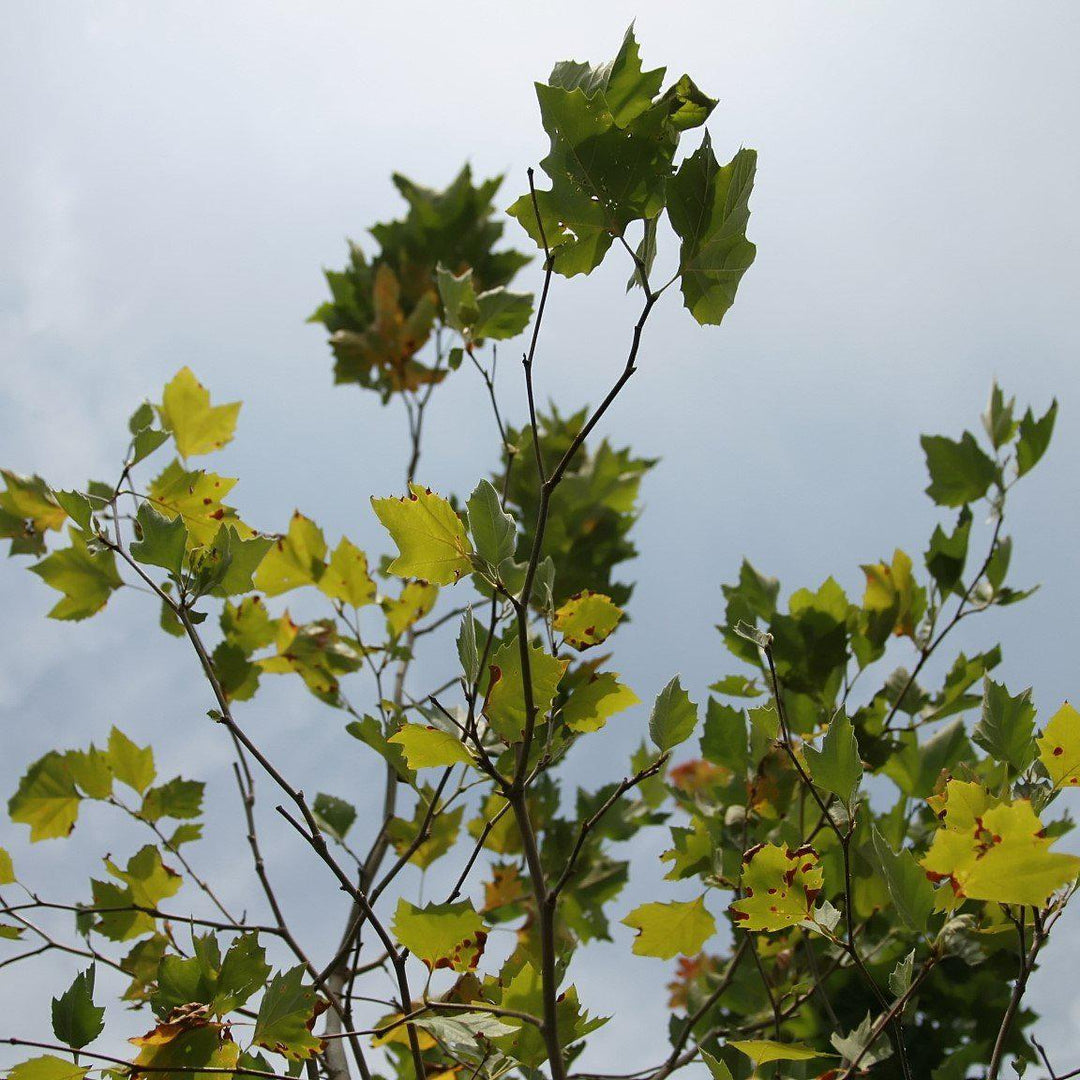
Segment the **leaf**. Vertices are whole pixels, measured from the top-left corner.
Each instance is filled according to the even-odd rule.
[[[232,1039],[228,1026],[210,1022],[203,1015],[182,1015],[178,1018],[160,1023],[146,1035],[128,1040],[140,1048],[131,1071],[132,1080],[145,1075],[153,1080],[211,1080],[219,1073],[199,1071],[203,1069],[223,1071],[236,1067],[240,1050]]]
[[[265,604],[259,595],[246,597],[237,605],[228,602],[224,605],[220,619],[221,629],[227,642],[238,649],[246,656],[270,645],[275,639],[277,631],[277,620],[270,617]]]
[[[253,577],[273,544],[271,537],[253,536],[243,539],[234,524],[223,524],[208,545],[192,553],[191,561],[194,578],[191,591],[196,595],[210,595],[223,598],[249,592],[253,587]]]
[[[751,1059],[756,1066],[775,1061],[804,1061],[831,1055],[824,1054],[802,1044],[781,1042],[770,1040],[728,1040],[725,1045],[732,1047]]]
[[[240,406],[239,402],[216,406],[210,405],[210,394],[198,381],[189,368],[183,367],[165,387],[160,412],[163,427],[172,433],[179,453],[183,458],[210,453],[221,448],[233,438]]]
[[[456,643],[459,659],[466,679],[470,686],[476,682],[480,673],[480,659],[481,647],[479,643],[486,638],[485,632],[474,617],[470,606],[463,617]]]
[[[259,943],[257,933],[245,933],[239,935],[233,942],[226,953],[221,965],[212,1003],[216,1012],[223,1016],[239,1008],[264,987],[271,972],[270,966],[266,963],[265,950]]]
[[[75,825],[81,800],[63,755],[55,751],[51,751],[31,765],[8,804],[9,815],[13,822],[30,825],[30,842],[69,836]]]
[[[50,611],[48,617],[60,620],[80,620],[93,615],[104,607],[113,592],[124,584],[117,571],[112,551],[103,550],[90,551],[88,536],[73,527],[69,531],[71,547],[55,551],[29,569],[49,585],[65,595]]]
[[[831,1044],[839,1051],[846,1062],[852,1063],[858,1060],[860,1064],[860,1070],[867,1070],[873,1065],[889,1057],[893,1050],[888,1038],[883,1032],[878,1034],[872,1046],[870,1044],[873,1033],[874,1023],[868,1013],[858,1027],[843,1037],[838,1033],[833,1033],[830,1037]]]
[[[87,496],[77,491],[67,491],[57,490],[52,492],[53,497],[76,525],[85,532],[93,532],[93,519],[94,505]]]
[[[890,756],[881,770],[893,780],[904,794],[916,798],[925,798],[931,794],[943,771],[951,769],[959,762],[968,758],[972,753],[962,719],[958,719],[937,731],[927,742],[920,743],[916,732],[903,733],[900,738],[901,749]]]
[[[532,293],[513,292],[501,286],[481,293],[477,296],[478,318],[472,330],[474,340],[486,339],[507,340],[515,337],[527,327],[532,317],[534,298]]]
[[[178,460],[174,460],[150,484],[148,497],[154,508],[167,517],[182,517],[187,528],[189,549],[211,544],[224,524],[232,524],[243,538],[249,538],[254,532],[239,520],[235,510],[221,502],[236,484],[235,479],[200,470],[187,471]]]
[[[562,721],[573,731],[584,733],[600,730],[611,716],[639,703],[637,695],[628,687],[620,683],[614,673],[594,673],[587,682],[574,688],[561,711]]]
[[[1043,416],[1037,421],[1029,407],[1019,424],[1019,439],[1017,445],[1017,468],[1018,476],[1022,476],[1032,469],[1044,455],[1050,443],[1058,409],[1056,398]]]
[[[325,559],[327,547],[322,531],[315,523],[296,510],[291,518],[287,534],[276,538],[254,574],[254,587],[270,596],[277,596],[296,588],[319,583],[326,569]]]
[[[728,769],[737,776],[745,776],[748,763],[748,743],[747,720],[744,712],[710,698],[707,704],[703,733],[700,740],[701,752],[705,759]]]
[[[862,778],[863,768],[853,727],[845,712],[841,711],[831,720],[819,750],[809,745],[804,746],[803,752],[815,783],[827,791],[839,796],[847,806],[851,804]]]
[[[919,934],[925,933],[929,919],[934,907],[934,890],[909,849],[903,848],[898,852],[894,852],[888,842],[875,827],[872,833],[873,848],[894,909],[902,922],[911,930]]]
[[[914,638],[917,625],[925,610],[926,602],[925,591],[915,581],[912,574],[912,559],[899,549],[895,549],[890,565],[883,562],[861,566],[867,581],[862,605],[867,615],[867,634],[874,646],[880,646],[893,634]]]
[[[426,767],[443,767],[461,763],[472,764],[472,758],[459,738],[453,734],[435,727],[406,723],[387,741],[401,746],[410,769],[416,770]]]
[[[253,1036],[254,1042],[293,1061],[303,1061],[322,1051],[322,1041],[312,1034],[312,1027],[321,1009],[314,988],[302,986],[304,965],[298,965],[287,971],[278,973],[270,980],[259,1008]]]
[[[972,733],[972,740],[996,760],[1008,765],[1013,776],[1023,772],[1033,759],[1035,752],[1033,739],[1036,710],[1031,701],[1030,688],[1013,697],[1004,686],[986,677],[981,716]]]
[[[931,481],[926,492],[938,506],[959,507],[981,499],[998,477],[998,470],[993,460],[983,452],[970,432],[965,431],[959,443],[942,436],[922,436],[921,440]]]
[[[117,728],[113,727],[110,732],[108,743],[108,763],[115,777],[142,795],[156,777],[153,750],[149,746],[140,748]]]
[[[377,591],[376,586],[369,573],[367,555],[344,537],[340,541],[318,583],[319,590],[332,599],[336,599],[355,608],[360,608],[375,602]]]
[[[992,385],[991,394],[986,410],[982,416],[983,426],[995,449],[999,449],[1011,441],[1017,432],[1018,425],[1014,418],[1015,398],[1005,399],[1001,389],[995,380]]]
[[[318,793],[313,801],[312,810],[314,815],[321,825],[336,838],[341,839],[345,837],[355,820],[357,815],[356,809],[348,802],[339,798],[323,793]]]
[[[733,1080],[732,1075],[727,1065],[722,1061],[714,1057],[706,1051],[699,1049],[699,1054],[709,1070],[713,1080]]]
[[[389,634],[393,637],[398,637],[431,611],[435,604],[439,591],[438,586],[420,581],[409,581],[404,585],[398,598],[384,598],[381,603],[386,619]]]
[[[913,975],[915,958],[915,949],[912,949],[904,958],[897,963],[894,969],[890,974],[888,980],[889,990],[898,998],[903,997],[911,987]]]
[[[483,711],[494,731],[509,743],[516,742],[522,737],[527,722],[524,695],[525,686],[518,640],[514,637],[506,641],[493,655],[489,668],[491,676]],[[547,715],[554,700],[558,685],[569,663],[569,659],[559,659],[547,653],[542,647],[529,645],[528,650],[533,700],[538,724]]]
[[[1044,827],[1027,800],[986,805],[991,797],[980,787],[949,780],[938,816],[943,820],[921,865],[936,880],[948,879],[955,897],[1037,907],[1044,907],[1052,894],[1075,879],[1080,871],[1080,857],[1049,851],[1055,838],[1045,836]],[[970,802],[973,794],[983,799],[983,804]]]
[[[192,819],[200,816],[205,785],[202,781],[192,781],[177,777],[164,784],[147,790],[138,814],[143,820],[153,823],[165,817],[181,820]]]
[[[1037,741],[1040,760],[1055,787],[1080,786],[1080,713],[1066,701],[1051,719]]]
[[[411,484],[409,497],[370,500],[375,513],[398,547],[399,554],[388,567],[389,572],[404,578],[415,578],[441,585],[453,584],[471,569],[469,557],[473,550],[460,519],[446,499],[417,484]]]
[[[90,1066],[81,1066],[47,1053],[13,1066],[8,1073],[8,1080],[82,1080],[90,1070]]]
[[[415,906],[402,898],[398,902],[392,930],[399,941],[432,970],[443,968],[461,972],[475,968],[483,953],[487,935],[481,916],[475,911],[470,901],[446,904],[429,904],[422,908]]]
[[[10,854],[4,849],[0,847],[0,886],[16,883],[17,880]]]
[[[44,554],[46,549],[44,534],[49,530],[60,531],[68,515],[43,479],[38,476],[24,477],[8,470],[0,470],[6,489],[0,493],[0,537],[12,539],[11,554]]]
[[[93,1042],[104,1030],[104,1007],[96,1006],[93,1001],[94,981],[94,966],[78,974],[69,988],[58,998],[52,999],[52,1028],[57,1039],[77,1050]]]
[[[142,539],[131,543],[129,548],[131,556],[141,563],[160,567],[174,574],[179,574],[183,564],[187,542],[187,530],[182,517],[168,518],[159,513],[147,502],[140,505],[137,515],[137,522]]]
[[[968,552],[972,516],[969,508],[965,506],[961,509],[954,532],[947,535],[942,529],[940,525],[936,526],[924,559],[928,570],[944,595],[956,590],[961,580]]]
[[[655,902],[640,905],[623,919],[621,923],[638,931],[632,948],[633,954],[668,959],[678,954],[696,955],[717,930],[714,916],[705,908],[703,895],[692,901]]]
[[[684,304],[700,325],[719,325],[733,303],[741,278],[754,260],[757,248],[745,237],[749,214],[748,201],[753,187],[757,158],[756,151],[741,149],[727,165],[721,167],[713,153],[710,137],[707,132],[699,149],[683,162],[667,187],[667,207],[672,226],[681,239],[679,272]]]
[[[660,693],[655,701],[649,722],[650,737],[655,746],[662,751],[669,750],[685,741],[692,735],[697,723],[697,708],[681,685],[679,676],[675,676]]]
[[[769,843],[753,848],[745,854],[741,882],[745,896],[730,906],[733,918],[740,929],[755,931],[776,931],[799,923],[808,918],[823,885],[823,871],[816,851],[808,845],[793,850]]]
[[[469,528],[477,554],[490,565],[496,567],[505,559],[512,557],[515,551],[516,527],[513,518],[502,509],[500,498],[494,487],[486,480],[481,480],[468,500],[467,509]]]
[[[604,642],[615,629],[623,614],[622,609],[615,605],[608,596],[585,590],[574,595],[555,612],[553,625],[555,630],[563,635],[567,644],[580,651],[584,650]]]

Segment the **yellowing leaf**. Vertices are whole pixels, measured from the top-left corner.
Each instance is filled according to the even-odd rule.
[[[426,767],[448,766],[459,763],[471,763],[471,757],[459,738],[451,733],[434,727],[415,724],[406,724],[387,741],[402,746],[409,768],[414,770]]]
[[[252,529],[239,520],[235,510],[221,503],[238,481],[233,478],[224,477],[200,470],[187,471],[178,460],[174,460],[149,486],[149,498],[152,506],[167,518],[182,517],[188,531],[188,549],[212,544],[223,523],[233,525],[241,539],[249,539],[255,534]]]
[[[580,651],[602,643],[615,629],[623,613],[607,596],[587,590],[573,596],[554,613],[554,629],[563,635],[567,644]]]
[[[260,1005],[253,1038],[256,1043],[297,1062],[311,1058],[323,1048],[322,1040],[314,1036],[311,1030],[316,1019],[325,1006],[318,1000],[314,988],[303,985],[304,967],[299,965],[289,970],[279,973],[270,980]]]
[[[481,916],[474,910],[470,901],[448,904],[429,904],[422,909],[401,898],[398,903],[392,929],[398,940],[431,969],[447,968],[461,972],[475,968],[483,953],[487,935]]]
[[[403,588],[399,598],[387,598],[382,601],[382,607],[386,617],[388,630],[392,636],[398,637],[416,622],[430,612],[436,601],[439,591],[438,586],[422,581],[409,581]]]
[[[404,1023],[404,1013],[394,1013],[383,1017],[376,1026],[375,1030],[383,1033],[373,1037],[371,1043],[372,1047],[380,1047],[391,1043],[409,1047],[408,1025]],[[419,1048],[422,1052],[433,1048],[436,1044],[436,1040],[428,1032],[417,1028],[416,1033]]]
[[[322,531],[312,520],[295,510],[285,536],[278,536],[256,571],[254,578],[255,587],[269,596],[276,596],[296,588],[318,583],[326,570],[325,559],[327,547]]]
[[[596,731],[603,727],[607,719],[640,702],[637,696],[630,688],[618,682],[616,674],[604,672],[593,675],[590,680],[574,689],[562,710],[562,719],[572,730],[583,733]]]
[[[623,924],[638,930],[632,951],[639,955],[669,959],[677,954],[696,955],[716,931],[715,918],[704,906],[704,895],[691,902],[650,903],[639,906],[622,920]]]
[[[45,550],[44,533],[49,530],[59,531],[68,515],[60,505],[44,480],[37,476],[25,477],[7,470],[0,470],[6,489],[0,493],[0,536],[12,539],[12,554],[43,554]]]
[[[105,605],[112,593],[123,585],[111,550],[90,550],[86,534],[72,527],[69,531],[71,547],[54,551],[29,569],[49,585],[65,595],[49,612],[49,617],[61,620],[80,620],[93,615]]]
[[[835,1056],[830,1054],[824,1054],[802,1044],[786,1043],[770,1040],[754,1040],[734,1041],[728,1040],[726,1045],[732,1047],[750,1058],[756,1066],[774,1061],[804,1061],[826,1056]]]
[[[74,827],[81,800],[62,754],[52,751],[33,764],[20,782],[17,790],[8,803],[9,814],[13,822],[27,824],[31,827],[30,842],[68,836]]]
[[[415,578],[441,585],[452,584],[470,571],[472,547],[463,524],[449,503],[440,496],[417,484],[411,484],[409,497],[372,499],[372,506],[380,521],[391,535],[399,550],[399,556],[389,565],[389,572],[405,578]]]
[[[933,880],[948,880],[957,901],[965,898],[1036,907],[1044,907],[1054,892],[1072,882],[1080,872],[1080,857],[1049,851],[1054,840],[1043,835],[1044,827],[1027,800],[997,803],[976,813],[972,812],[973,801],[967,785],[957,788],[958,781],[950,781],[947,787],[942,827],[936,832],[932,845],[921,863]]]
[[[807,845],[792,851],[785,846],[764,844],[750,850],[744,857],[742,880],[744,897],[731,905],[735,921],[741,929],[759,931],[775,931],[797,924],[809,916],[823,883],[823,872],[815,850]]]
[[[1039,751],[1039,758],[1056,788],[1080,785],[1080,714],[1067,701],[1049,721],[1044,732],[1036,741]]]
[[[208,1080],[219,1074],[199,1072],[205,1068],[220,1070],[236,1067],[239,1057],[239,1047],[232,1039],[227,1025],[211,1022],[198,1013],[186,1013],[179,1010],[144,1036],[128,1040],[140,1048],[132,1069],[132,1078],[145,1076],[154,1080],[197,1080],[200,1076]]]
[[[891,564],[882,563],[862,566],[867,581],[863,606],[868,615],[871,640],[881,644],[891,634],[911,637],[925,606],[925,596],[913,577],[911,558],[899,549],[895,549]]]
[[[160,412],[163,427],[172,433],[179,453],[183,458],[210,453],[221,448],[233,438],[240,406],[239,401],[215,407],[210,404],[210,394],[189,369],[184,366],[165,387]]]
[[[526,711],[524,699],[524,684],[519,645],[515,637],[501,645],[493,656],[490,667],[491,680],[484,708],[484,714],[494,730],[509,743],[521,739],[526,723]],[[533,701],[537,711],[537,723],[541,722],[551,706],[560,680],[569,663],[569,659],[559,659],[545,652],[544,648],[529,645],[529,652]]]
[[[107,749],[108,765],[115,777],[142,795],[157,776],[152,747],[140,747],[114,726],[110,732]]]
[[[334,552],[329,564],[318,583],[319,590],[332,599],[336,599],[355,608],[359,608],[374,602],[376,595],[376,586],[369,573],[367,555],[343,536]]]
[[[8,1080],[82,1080],[90,1070],[90,1066],[79,1066],[69,1061],[50,1054],[38,1056],[16,1065],[8,1071]]]
[[[11,884],[16,881],[16,876],[14,871],[13,864],[10,854],[4,849],[0,847],[0,886]]]

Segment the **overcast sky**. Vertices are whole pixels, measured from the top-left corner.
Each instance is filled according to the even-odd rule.
[[[1055,394],[1062,406],[1051,455],[1019,490],[1012,510],[1015,582],[1045,586],[1028,604],[968,623],[965,648],[1004,642],[1003,676],[1014,690],[1031,684],[1043,717],[1078,687],[1080,378],[1078,148],[1080,9],[1074,3],[670,3],[665,6],[559,0],[530,5],[461,0],[454,4],[9,2],[0,53],[0,463],[68,487],[116,473],[127,414],[187,363],[221,400],[244,399],[238,438],[213,467],[241,478],[234,500],[254,525],[281,530],[295,507],[374,550],[385,550],[366,499],[401,487],[405,417],[351,388],[333,388],[323,332],[303,321],[324,295],[319,268],[343,263],[346,237],[400,211],[390,171],[442,187],[467,159],[479,174],[507,172],[504,205],[524,190],[524,170],[546,152],[531,83],[561,58],[606,60],[635,16],[646,63],[686,72],[722,102],[709,125],[720,156],[751,145],[761,154],[750,232],[760,252],[722,329],[700,330],[671,295],[650,324],[640,367],[603,431],[662,462],[645,484],[632,624],[619,634],[619,666],[645,701],[678,669],[699,701],[708,683],[729,671],[713,627],[743,554],[793,588],[834,576],[857,595],[860,565],[902,548],[918,555],[934,523],[917,435],[977,424],[993,376],[1041,413]],[[26,763],[50,747],[101,740],[114,721],[157,747],[162,770],[209,778],[212,806],[230,807],[228,757],[202,719],[209,702],[182,645],[146,630],[155,615],[140,594],[118,596],[91,625],[48,623],[49,591],[11,562],[0,576],[0,723],[5,734],[0,776],[6,797]],[[540,392],[571,408],[600,397],[623,361],[635,301],[622,298],[625,266],[555,286],[538,364]],[[631,932],[623,928],[574,973],[587,1006],[626,1015],[600,1035],[588,1063],[635,1068],[663,1056],[663,964],[628,959]],[[243,716],[269,745],[285,747],[299,774],[374,813],[378,796],[340,749],[340,720],[284,680]],[[420,479],[438,489],[468,492],[498,452],[478,382],[463,370],[436,397]],[[1058,945],[1034,980],[1029,998],[1046,1016],[1038,1031],[1061,1071],[1080,1065],[1080,1000],[1075,990],[1075,946]],[[45,882],[99,866],[109,819],[90,816],[71,841],[26,849],[1,822],[0,835]],[[57,963],[34,976],[12,1023],[36,1020],[71,966]],[[645,727],[641,708],[602,736],[613,779]],[[307,900],[308,855],[284,843],[275,854],[297,910]],[[231,897],[245,894],[247,865],[206,852]],[[522,402],[506,365],[505,408],[517,420]],[[638,851],[650,864],[663,836]]]

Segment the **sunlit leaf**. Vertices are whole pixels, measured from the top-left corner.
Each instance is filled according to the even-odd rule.
[[[704,904],[704,895],[692,901],[655,902],[639,906],[622,920],[623,924],[639,931],[632,947],[634,954],[669,959],[678,954],[695,955],[716,932],[716,921]]]
[[[487,935],[481,916],[475,911],[469,901],[447,904],[430,904],[420,908],[401,898],[398,903],[393,923],[393,931],[399,941],[432,969],[447,968],[459,972],[475,968],[483,953]]]
[[[563,635],[566,643],[578,650],[584,650],[604,642],[615,629],[623,613],[607,596],[586,590],[571,597],[556,611],[553,624],[555,630]]]
[[[1054,715],[1037,741],[1040,760],[1055,787],[1080,786],[1080,714],[1067,701]]]
[[[240,406],[239,402],[216,406],[211,405],[209,392],[196,378],[189,368],[183,367],[164,388],[160,413],[163,427],[172,433],[179,453],[183,458],[210,453],[220,449],[233,438]]]
[[[452,584],[469,571],[472,548],[461,520],[446,500],[418,484],[411,484],[409,497],[372,499],[372,505],[380,521],[391,535],[400,552],[389,566],[389,572],[405,578],[415,578],[441,585]]]
[[[807,844],[795,850],[769,843],[753,849],[745,855],[741,882],[744,896],[731,905],[734,920],[741,929],[757,931],[776,931],[799,923],[808,917],[822,888],[824,875],[815,850]]]

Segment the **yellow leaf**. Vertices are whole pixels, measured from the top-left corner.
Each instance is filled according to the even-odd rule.
[[[306,585],[314,585],[320,581],[326,569],[325,559],[327,547],[322,531],[315,523],[297,510],[291,518],[287,535],[278,536],[257,569],[253,579],[256,588],[270,596],[275,596]]]
[[[623,613],[607,596],[585,589],[569,599],[556,612],[554,618],[554,629],[563,635],[567,644],[580,651],[602,643],[615,629]]]
[[[238,481],[200,470],[187,471],[178,460],[174,460],[151,484],[149,490],[149,501],[156,510],[171,520],[178,516],[182,517],[188,532],[187,549],[211,545],[223,523],[234,526],[240,539],[251,539],[255,534],[252,529],[239,520],[235,510],[221,503]]]
[[[939,815],[943,822],[921,864],[934,881],[948,881],[955,900],[971,899],[1037,907],[1045,906],[1054,892],[1072,882],[1080,872],[1080,857],[1049,851],[1054,840],[1043,835],[1044,828],[1028,800],[1000,801],[975,813],[971,808],[979,805],[968,786],[952,779],[947,786],[945,804]]]
[[[639,931],[631,950],[638,955],[669,959],[677,954],[696,955],[716,932],[715,918],[704,906],[704,895],[691,902],[648,903],[638,907],[622,920],[623,924]]]
[[[440,767],[463,763],[471,764],[471,757],[459,738],[449,732],[434,727],[406,723],[387,741],[402,746],[409,768],[414,770],[426,767]]]
[[[1066,701],[1048,723],[1042,735],[1036,740],[1040,759],[1055,787],[1080,786],[1080,713]]]
[[[734,1041],[728,1040],[726,1045],[732,1047],[750,1058],[756,1066],[773,1061],[803,1061],[832,1055],[819,1052],[802,1044],[780,1042],[769,1040],[756,1040]]]
[[[188,368],[184,366],[165,387],[160,412],[163,427],[172,433],[179,453],[183,458],[210,453],[221,448],[233,438],[240,406],[239,402],[216,406],[211,406],[209,393]]]
[[[582,733],[597,731],[604,726],[608,718],[638,703],[639,699],[632,690],[619,682],[616,674],[605,672],[593,675],[588,682],[574,688],[562,710],[562,719],[571,730]]]
[[[336,599],[355,608],[359,608],[374,602],[376,595],[376,586],[369,573],[367,555],[343,536],[334,552],[329,564],[318,583],[319,590],[332,599]]]
[[[389,633],[397,638],[416,622],[430,612],[436,601],[439,591],[438,586],[422,581],[409,581],[403,588],[399,598],[386,598],[380,603],[385,614]]]
[[[440,496],[417,484],[411,484],[409,497],[372,499],[372,506],[381,523],[390,533],[399,550],[399,556],[389,565],[389,572],[404,578],[414,578],[442,585],[455,583],[471,569],[469,557],[473,550],[462,522],[449,503]]]
[[[823,872],[816,851],[807,844],[793,851],[784,846],[763,843],[745,854],[742,878],[744,897],[731,905],[735,921],[741,929],[759,931],[775,931],[797,924],[809,916],[823,884]]]

